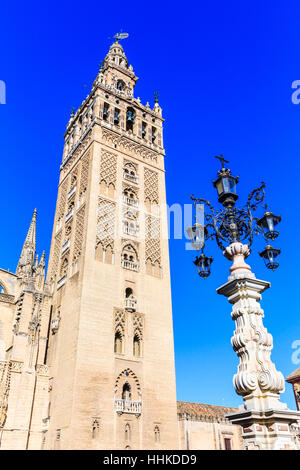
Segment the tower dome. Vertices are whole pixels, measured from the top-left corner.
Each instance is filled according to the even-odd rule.
[[[116,65],[123,67],[127,69],[128,67],[128,61],[122,46],[121,45],[118,41],[115,41],[110,47],[109,51],[105,59],[105,62],[112,62]]]

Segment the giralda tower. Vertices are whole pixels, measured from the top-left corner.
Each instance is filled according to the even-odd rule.
[[[47,430],[45,434],[43,448],[49,449],[177,449],[178,443],[174,357],[167,222],[164,210],[166,199],[162,131],[163,117],[157,98],[153,109],[134,97],[134,88],[137,78],[126,57],[120,42],[117,38],[110,48],[89,94],[67,125],[47,278],[52,301],[46,362],[50,369],[50,394]]]

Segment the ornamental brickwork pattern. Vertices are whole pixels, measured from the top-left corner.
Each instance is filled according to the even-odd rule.
[[[77,259],[80,256],[82,248],[84,230],[85,210],[85,205],[78,210],[76,217],[75,236],[74,244],[73,259]]]
[[[147,168],[144,168],[144,185],[145,201],[148,199],[151,203],[155,203],[158,204],[159,202],[158,181],[158,173]]]
[[[151,260],[152,263],[159,262],[157,263],[161,264],[160,227],[160,219],[156,217],[150,215],[145,215],[145,260]]]
[[[115,331],[120,331],[122,335],[122,337],[125,333],[125,319],[126,321],[125,312],[122,310],[117,310],[115,313]]]
[[[115,185],[116,187],[117,169],[117,156],[109,152],[103,152],[101,157],[100,178],[100,184],[103,180],[105,182],[107,186],[111,184]]]
[[[61,185],[60,196],[58,208],[57,213],[57,220],[59,220],[64,216],[66,205],[68,188],[69,184],[69,178],[68,179],[67,177]]]
[[[54,248],[52,256],[50,271],[50,278],[52,278],[56,273],[57,267],[59,262],[61,250],[61,243],[62,233],[61,231],[55,236],[54,241]]]
[[[115,215],[116,207],[115,203],[99,197],[98,203],[97,214],[96,242],[96,246],[100,243],[105,247],[110,244],[113,250],[114,245],[115,231]]]
[[[90,152],[89,152],[83,157],[82,162],[81,172],[80,183],[80,187],[79,194],[81,195],[86,191],[88,184],[89,172],[89,168]]]
[[[133,327],[134,335],[138,335],[141,341],[143,338],[143,317],[141,314],[135,313],[133,319]]]

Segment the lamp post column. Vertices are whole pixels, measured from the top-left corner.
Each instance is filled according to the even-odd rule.
[[[277,450],[282,449],[297,449],[296,439],[291,429],[291,424],[300,419],[300,412],[292,411],[287,408],[286,404],[280,402],[280,394],[284,392],[285,385],[282,373],[277,370],[271,359],[271,351],[273,347],[273,337],[267,331],[263,324],[264,313],[260,306],[261,293],[270,287],[270,283],[256,279],[245,259],[250,253],[248,246],[236,241],[224,250],[224,256],[233,262],[227,283],[217,289],[217,293],[226,296],[233,307],[231,315],[236,327],[231,343],[240,360],[237,374],[234,375],[233,381],[236,392],[243,397],[244,404],[239,407],[239,411],[226,417],[234,424],[242,426],[242,435],[245,449]]]

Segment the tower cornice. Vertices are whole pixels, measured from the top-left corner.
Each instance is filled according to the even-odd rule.
[[[83,143],[88,135],[96,124],[101,126],[105,130],[114,134],[120,138],[120,142],[123,141],[128,141],[135,145],[137,145],[149,152],[149,151],[153,153],[153,157],[156,155],[161,155],[163,158],[165,155],[165,150],[159,147],[154,149],[149,143],[142,141],[137,137],[133,135],[125,135],[121,130],[114,128],[99,118],[95,117],[89,126],[70,152],[67,156],[65,160],[61,163],[60,170],[63,170],[66,164],[71,160],[73,156]],[[90,141],[88,144],[92,143]]]

